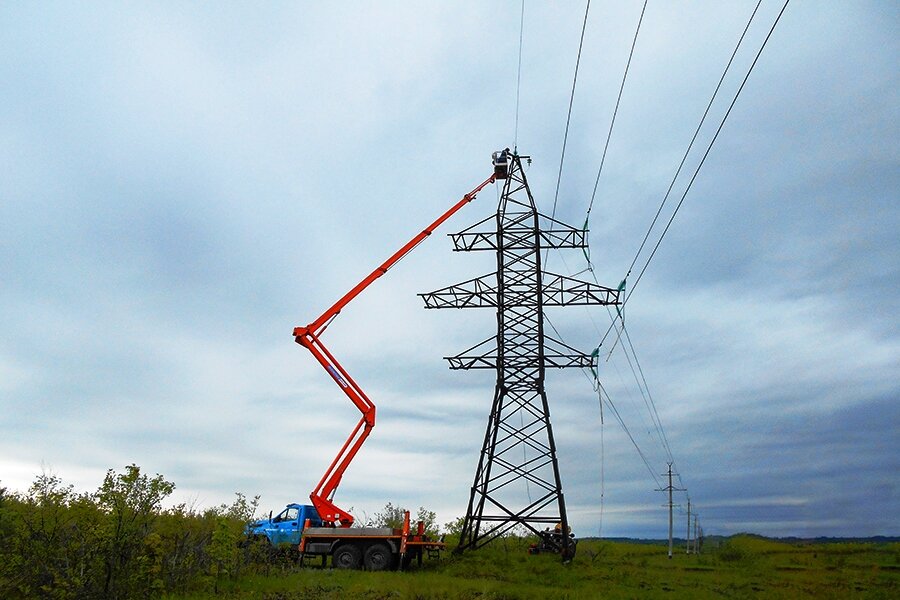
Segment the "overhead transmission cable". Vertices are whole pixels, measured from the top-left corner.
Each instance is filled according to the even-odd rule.
[[[630,341],[630,336],[628,336],[630,351],[631,349],[631,357],[628,353],[628,349],[624,350],[627,362],[643,400],[644,406],[646,407],[652,427],[656,430],[656,435],[667,461],[675,463],[671,452],[666,435],[651,395],[645,378],[632,343]],[[567,273],[573,276],[572,271],[567,262],[563,253],[557,248],[558,253]],[[587,315],[595,331],[600,335],[600,330],[590,311],[587,311]],[[559,331],[554,327],[552,322],[547,319],[548,323],[558,337],[559,340],[565,343]],[[601,401],[600,405],[601,411],[601,436],[602,438],[604,424],[603,420],[602,407],[603,405]],[[603,454],[601,454],[601,475],[605,469],[603,462]],[[601,494],[603,494],[604,482],[601,477]],[[615,322],[616,318],[610,313],[611,320]],[[620,326],[624,328],[624,321],[622,321]],[[593,381],[590,375],[587,377]],[[602,505],[601,507],[601,519],[602,517]],[[601,453],[604,451],[601,447]],[[595,391],[598,391],[595,386]]]
[[[622,387],[624,397],[628,399],[637,408],[637,415],[640,421],[641,429],[646,431],[647,437],[651,443],[658,443],[668,462],[668,458],[665,447],[662,443],[658,428],[653,420],[653,416],[647,404],[646,396],[639,386],[640,394],[643,400],[643,407],[647,409],[645,415],[641,408],[641,404],[634,396],[631,389],[626,382],[623,372],[618,363],[614,362],[612,364],[616,375]],[[629,359],[629,364],[633,374],[634,368]],[[656,437],[651,433],[654,428],[656,429]],[[623,402],[619,402],[619,406],[622,406]]]
[[[618,92],[616,102],[605,142],[600,164],[591,197],[585,221],[584,229],[587,230],[589,218],[596,195],[600,179],[610,143],[612,134],[623,95],[624,89],[630,69],[641,27],[646,12],[647,0],[642,4],[642,8],[629,51],[628,57]],[[661,442],[662,448],[668,458],[671,459],[671,453],[665,433],[662,429],[658,414],[655,410],[655,403],[653,403],[646,382],[646,378],[642,378],[644,382],[643,386],[638,378],[638,374],[632,361],[626,354],[630,368],[634,376],[654,427]],[[588,266],[586,270],[590,271],[595,283],[599,283],[590,263],[589,253],[586,253],[586,258],[588,262]],[[632,344],[631,349],[635,360],[634,362],[638,364],[638,370],[642,373]],[[561,157],[559,175],[561,177],[563,156]],[[554,205],[554,216],[557,202],[555,196]],[[557,197],[559,188],[559,179],[557,185]],[[572,92],[574,96],[574,83]],[[654,410],[649,409],[652,405]],[[622,325],[624,330],[624,319]],[[595,328],[599,330],[594,322]],[[638,447],[639,453],[643,455]],[[576,67],[576,77],[577,75],[577,65]],[[650,399],[648,402],[648,395]]]
[[[522,0],[521,4],[520,19],[519,47],[518,54],[517,82],[516,83],[516,100],[515,121],[514,144],[514,152],[517,151],[518,127],[519,119],[520,97],[521,78],[522,56],[523,43],[524,21],[525,0]]]
[[[633,345],[627,332],[624,328],[624,319],[620,326],[628,338],[631,355],[625,349],[625,356],[648,413],[649,417],[667,461],[674,462],[667,438],[654,402]],[[575,276],[568,264],[563,253],[557,248],[558,253],[567,273],[571,276]],[[585,311],[595,331],[600,335],[600,329],[591,312]],[[610,315],[611,321],[615,322],[615,318],[607,305],[607,310]],[[562,342],[561,334],[554,328],[555,332]],[[601,413],[601,430],[604,423]],[[601,461],[601,470],[603,470],[603,465]]]
[[[637,279],[623,302],[622,307],[627,302],[651,261],[675,217],[712,148],[743,88],[788,4],[790,0],[786,1],[760,48],[713,137],[680,200]],[[759,7],[760,3],[758,2],[745,28],[708,105],[671,184],[633,262],[629,267],[628,274],[631,272],[668,197],[705,120],[734,58]],[[624,333],[628,342],[643,381],[643,386],[637,381],[649,413],[659,436],[664,450],[671,460],[671,451],[659,418],[658,412],[646,383],[646,378],[637,358],[630,336],[624,326],[624,319],[622,319],[622,329],[618,336]],[[634,37],[617,99],[600,166],[587,213],[585,224],[586,229],[604,164],[628,72],[642,21],[645,11],[647,2],[645,1]],[[590,3],[588,0],[579,48],[568,113],[553,208],[554,218],[558,201],[558,195],[564,159],[578,70],[587,18]],[[654,480],[658,483],[655,473],[647,460],[645,455],[628,429],[608,394],[600,382],[596,380],[601,409],[604,399],[602,394],[606,394],[606,400],[614,415],[628,435]],[[616,318],[612,317],[610,327],[603,336],[601,343],[605,340],[615,323]],[[624,353],[637,380],[637,376],[627,352]],[[590,270],[596,282],[596,277],[590,264],[590,259],[587,255]],[[559,334],[551,322],[551,327]],[[648,396],[643,396],[645,388]]]
[[[655,483],[659,486],[660,484],[657,474],[651,465],[646,456],[622,418],[616,406],[612,401],[611,398],[601,383],[597,382],[598,397],[601,407],[605,403],[612,413],[616,420],[625,432],[627,436],[632,443],[641,459]],[[591,374],[585,372],[586,377],[594,383]]]
[[[652,410],[651,419],[655,418],[655,422],[665,450],[670,461],[674,464],[674,460],[669,443],[660,419],[658,411],[648,385],[642,368],[638,359],[632,342],[629,334],[623,323],[623,329],[633,357],[649,401],[649,406]],[[626,357],[628,356],[626,351]]]
[[[615,404],[611,400],[603,385],[598,383],[600,397],[602,402],[604,394],[606,397],[607,406],[611,409],[613,414],[631,441],[651,476],[657,484],[661,487],[660,483],[655,472],[647,458],[623,420]]]
[[[623,344],[623,349],[642,396],[660,440],[662,447],[670,462],[674,462],[669,443],[660,419],[659,414],[654,401],[638,358],[632,341],[625,325],[623,316],[620,309],[617,314],[621,319],[622,324],[620,329],[617,334],[617,343],[620,336],[624,333],[632,356],[634,357],[634,363],[633,365],[631,359]],[[650,226],[633,261],[629,268],[625,280],[629,276],[664,206],[693,146],[720,89],[730,67],[744,39],[752,21],[756,14],[762,0],[759,0],[752,13],[729,60],[712,96],[707,106],[682,160],[670,185],[653,221]],[[641,14],[629,54],[619,91],[603,152],[600,165],[586,216],[584,228],[587,231],[590,214],[595,198],[609,146],[624,88],[637,40],[646,7],[645,1]],[[610,327],[604,335],[601,341],[601,346],[603,341],[607,337],[610,330],[615,324],[616,317],[610,313],[611,321]],[[585,253],[588,263],[588,269],[598,284],[596,276],[590,263],[590,257],[588,251]],[[740,92],[740,88],[732,103],[732,106]],[[625,300],[633,293],[633,286]],[[682,485],[680,473],[679,475],[679,481]],[[657,248],[661,240],[661,238],[657,243]],[[638,373],[640,373],[640,380],[638,380]],[[637,372],[635,372],[635,364],[637,367]],[[724,122],[724,118],[719,130]],[[620,284],[620,288],[625,287]],[[749,78],[749,70],[747,76]]]
[[[623,419],[618,409],[601,383],[586,370],[582,368],[582,371],[591,383],[596,385],[596,389],[601,408],[601,416],[604,402],[609,409],[632,443],[647,469],[657,486],[661,485],[656,473],[643,450],[640,446]],[[560,340],[562,337],[558,330],[549,318],[545,315],[545,319]]]
[[[643,5],[630,50],[625,70],[618,94],[612,120],[605,145],[599,169],[585,223],[584,229],[587,230],[589,214],[593,203],[612,133],[634,51],[646,9],[647,4],[646,0]],[[558,178],[555,192],[551,218],[555,218],[568,134],[580,60],[590,4],[588,0],[586,7],[569,104],[558,173]],[[659,485],[655,472],[650,466],[644,453],[628,429],[608,394],[604,389],[608,402],[619,422],[628,435],[652,476],[655,483]],[[605,450],[601,447],[601,479],[600,526],[602,530],[603,503],[605,490],[603,456]],[[661,440],[665,440],[664,430],[661,432],[657,413],[650,412],[650,418],[654,425]],[[647,398],[639,380],[634,366],[629,358],[628,362],[646,404]],[[594,281],[598,283],[590,261],[589,252],[584,252],[589,265],[585,270],[590,271]],[[601,446],[603,445],[603,399],[601,395],[600,399],[601,421]],[[663,449],[667,457],[671,457],[667,442],[663,443]],[[588,313],[595,328],[599,335],[599,329],[594,321],[592,315]],[[600,387],[599,380],[597,380],[597,390],[600,395]],[[568,266],[562,257],[567,270]],[[559,332],[554,329],[559,337]],[[637,358],[635,354],[635,363]]]
[[[624,307],[634,292],[639,282],[642,278],[683,203],[730,114],[744,87],[790,1],[786,0],[754,58],[738,89],[731,101],[729,107],[719,124],[715,133],[707,147],[689,182],[652,251],[627,295],[625,299],[620,306]],[[613,328],[612,322],[602,337],[600,345],[604,342]]]
[[[634,363],[626,350],[625,355],[629,367],[640,392],[652,424],[655,429],[663,452],[666,456],[667,461],[674,462],[665,431],[662,427],[662,423],[659,419],[659,413],[656,411],[647,381],[644,377],[634,349],[634,345],[630,344],[631,351],[634,361]],[[604,426],[603,413],[603,403],[600,401],[600,428],[601,458],[600,462],[601,480],[600,479],[601,496],[600,519],[602,524],[603,512],[603,507],[602,503],[605,490],[605,483],[604,479],[605,469],[604,461],[605,453],[603,446],[603,430]],[[572,274],[572,269],[570,269],[564,254],[557,247],[557,251],[567,273]],[[587,311],[587,316],[599,336],[600,330],[590,311]],[[558,330],[549,319],[546,320],[556,335],[558,339],[562,341],[562,336]],[[593,380],[582,367],[582,370],[594,384],[594,391],[600,392],[597,385],[599,382],[596,378],[596,372]],[[605,391],[609,402],[612,402],[609,392]],[[615,319],[610,312],[610,318],[615,323]],[[638,453],[643,455],[643,452],[638,446]],[[626,322],[622,321],[620,325],[624,328]],[[659,486],[659,482],[654,480],[654,482]],[[638,371],[641,375],[641,379],[638,376]],[[640,384],[643,377],[643,386]],[[635,365],[639,366],[636,371]],[[651,405],[654,409],[651,411]]]
[[[600,503],[599,518],[598,537],[602,538],[603,522],[605,495],[605,457],[604,418],[602,399],[599,403],[600,413]]]
[[[623,345],[623,352],[634,379],[639,391],[660,445],[663,452],[666,456],[667,462],[674,462],[667,438],[651,395],[632,344],[631,347],[631,355]],[[610,318],[614,320],[617,318],[612,315],[607,305],[607,310],[610,314]],[[627,334],[623,322],[621,326],[621,331]]]
[[[648,258],[624,302],[629,299],[650,263],[684,201],[723,127],[757,62],[788,5],[791,0],[786,0],[749,68],[716,131],[687,186]]]
[[[618,93],[607,137],[601,157],[601,162],[598,171],[587,212],[587,216],[589,217],[594,201],[611,138],[617,115],[633,56],[636,44],[647,5],[647,0],[645,0],[641,12],[632,42],[623,76]]]
[[[650,263],[685,199],[711,150],[752,72],[788,5],[791,0],[786,0],[755,56],[716,131],[693,174],[676,207],[669,219],[662,233],[654,246],[653,250],[644,265],[621,306],[625,305],[630,298]],[[742,43],[759,7],[759,1],[754,9],[748,22],[729,60],[703,115],[700,123],[679,166],[658,212],[646,235],[636,256],[629,268],[628,274],[630,274],[662,209],[681,170],[713,103],[725,77]],[[622,319],[622,328],[637,363],[637,358],[627,330],[624,326],[624,319]],[[609,327],[600,342],[601,346],[614,326],[616,320],[613,316]],[[662,431],[663,439],[667,452],[671,455],[667,439]],[[638,369],[646,386],[646,379],[643,374],[643,370],[638,363]],[[657,420],[658,414],[651,396],[651,404]],[[679,482],[683,485],[679,473]],[[590,270],[593,276],[593,268],[590,268]],[[594,201],[592,195],[591,206]],[[601,161],[601,172],[603,163]],[[587,228],[587,219],[585,226]],[[589,206],[588,215],[590,211]]]
[[[736,55],[739,50],[762,1],[758,1],[730,57],[692,137],[661,203],[627,271],[626,277],[631,274],[632,270],[640,255],[665,205],[697,138],[731,66]]]
[[[589,220],[610,143],[622,97],[642,24],[646,11],[647,1],[645,0],[637,23],[619,89],[614,109],[601,158],[600,164],[586,214],[583,229],[586,235],[589,228]],[[600,285],[590,259],[589,246],[584,253],[587,264],[587,268],[596,284]],[[609,332],[609,328],[598,346],[599,349]],[[624,290],[625,278],[619,285],[620,291]],[[617,314],[622,317],[621,308],[617,307]],[[622,318],[622,325],[624,330],[624,318]],[[621,335],[620,331],[617,335],[617,339]],[[554,201],[554,210],[556,204]]]
[[[580,39],[576,61],[567,114],[557,181],[552,210],[551,214],[551,218],[555,218],[561,179],[567,142],[575,91],[586,28],[590,6],[590,0],[587,0]]]

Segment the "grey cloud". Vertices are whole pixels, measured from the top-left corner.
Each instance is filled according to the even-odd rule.
[[[134,462],[177,481],[180,495],[210,504],[228,501],[235,490],[262,494],[265,507],[305,497],[355,421],[355,410],[290,336],[489,172],[489,152],[512,143],[517,37],[504,6],[431,5],[415,13],[357,7],[355,19],[326,7],[302,5],[262,14],[233,7],[211,16],[203,8],[6,6],[0,46],[0,169],[0,378],[0,477],[5,485],[28,486],[19,474],[45,461],[87,490],[96,486],[105,469]],[[625,315],[683,479],[711,531],[845,535],[895,533],[896,487],[884,475],[896,471],[898,342],[897,145],[896,8],[881,6],[791,4]],[[379,425],[340,489],[340,501],[371,513],[389,500],[435,507],[445,521],[463,512],[491,397],[492,375],[450,372],[442,359],[491,335],[491,312],[423,311],[416,294],[490,271],[492,258],[452,254],[447,239],[437,234],[345,311],[328,332],[326,341],[379,403]],[[710,3],[694,6],[649,6],[591,219],[592,255],[600,281],[614,287],[623,276],[751,8]],[[581,15],[564,6],[527,8],[519,135],[519,149],[535,156],[527,175],[543,212],[551,209]],[[639,6],[592,7],[556,215],[578,227],[583,221]],[[594,532],[599,524],[599,408],[582,373],[553,372],[547,381],[567,496],[577,531]],[[662,536],[661,496],[629,441],[607,413],[605,533]],[[606,386],[656,471],[662,472],[665,460],[620,350],[600,370]],[[605,312],[573,309],[550,314],[567,342],[590,351],[609,322]],[[442,232],[456,231],[493,211],[497,191],[488,188]],[[548,262],[556,273],[583,268],[578,252]],[[766,6],[750,42],[758,43],[773,6]]]

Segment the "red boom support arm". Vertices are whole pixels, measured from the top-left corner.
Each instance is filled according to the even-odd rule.
[[[485,187],[496,180],[497,176],[492,175],[466,195],[427,227],[408,242],[314,321],[305,327],[296,327],[293,332],[296,342],[307,348],[363,415],[311,494],[310,498],[320,517],[326,524],[350,527],[354,520],[352,515],[336,506],[331,500],[345,471],[374,427],[376,409],[375,405],[322,343],[319,337],[331,321],[346,305],[411,251],[438,227],[469,202]]]

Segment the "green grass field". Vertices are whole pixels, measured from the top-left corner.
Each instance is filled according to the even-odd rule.
[[[900,598],[900,544],[788,544],[750,536],[736,536],[716,548],[707,548],[702,555],[685,555],[682,548],[670,561],[663,546],[584,540],[579,543],[577,558],[567,566],[551,555],[528,556],[524,540],[500,540],[487,548],[458,557],[448,554],[440,561],[432,561],[406,572],[363,572],[289,566],[271,569],[268,575],[250,575],[220,587],[219,593],[197,593],[186,596],[169,596],[170,600],[213,598],[256,598],[268,600],[419,599],[521,600],[620,598],[771,598],[776,599],[821,598]]]

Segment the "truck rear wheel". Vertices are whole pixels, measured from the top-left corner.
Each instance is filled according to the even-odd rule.
[[[363,559],[363,563],[366,569],[372,571],[379,571],[388,569],[392,565],[393,559],[393,555],[389,547],[385,544],[379,543],[371,544],[366,550]]]
[[[353,544],[346,543],[339,546],[333,551],[333,555],[332,562],[334,567],[342,569],[359,569],[361,562],[361,552],[360,548]]]

